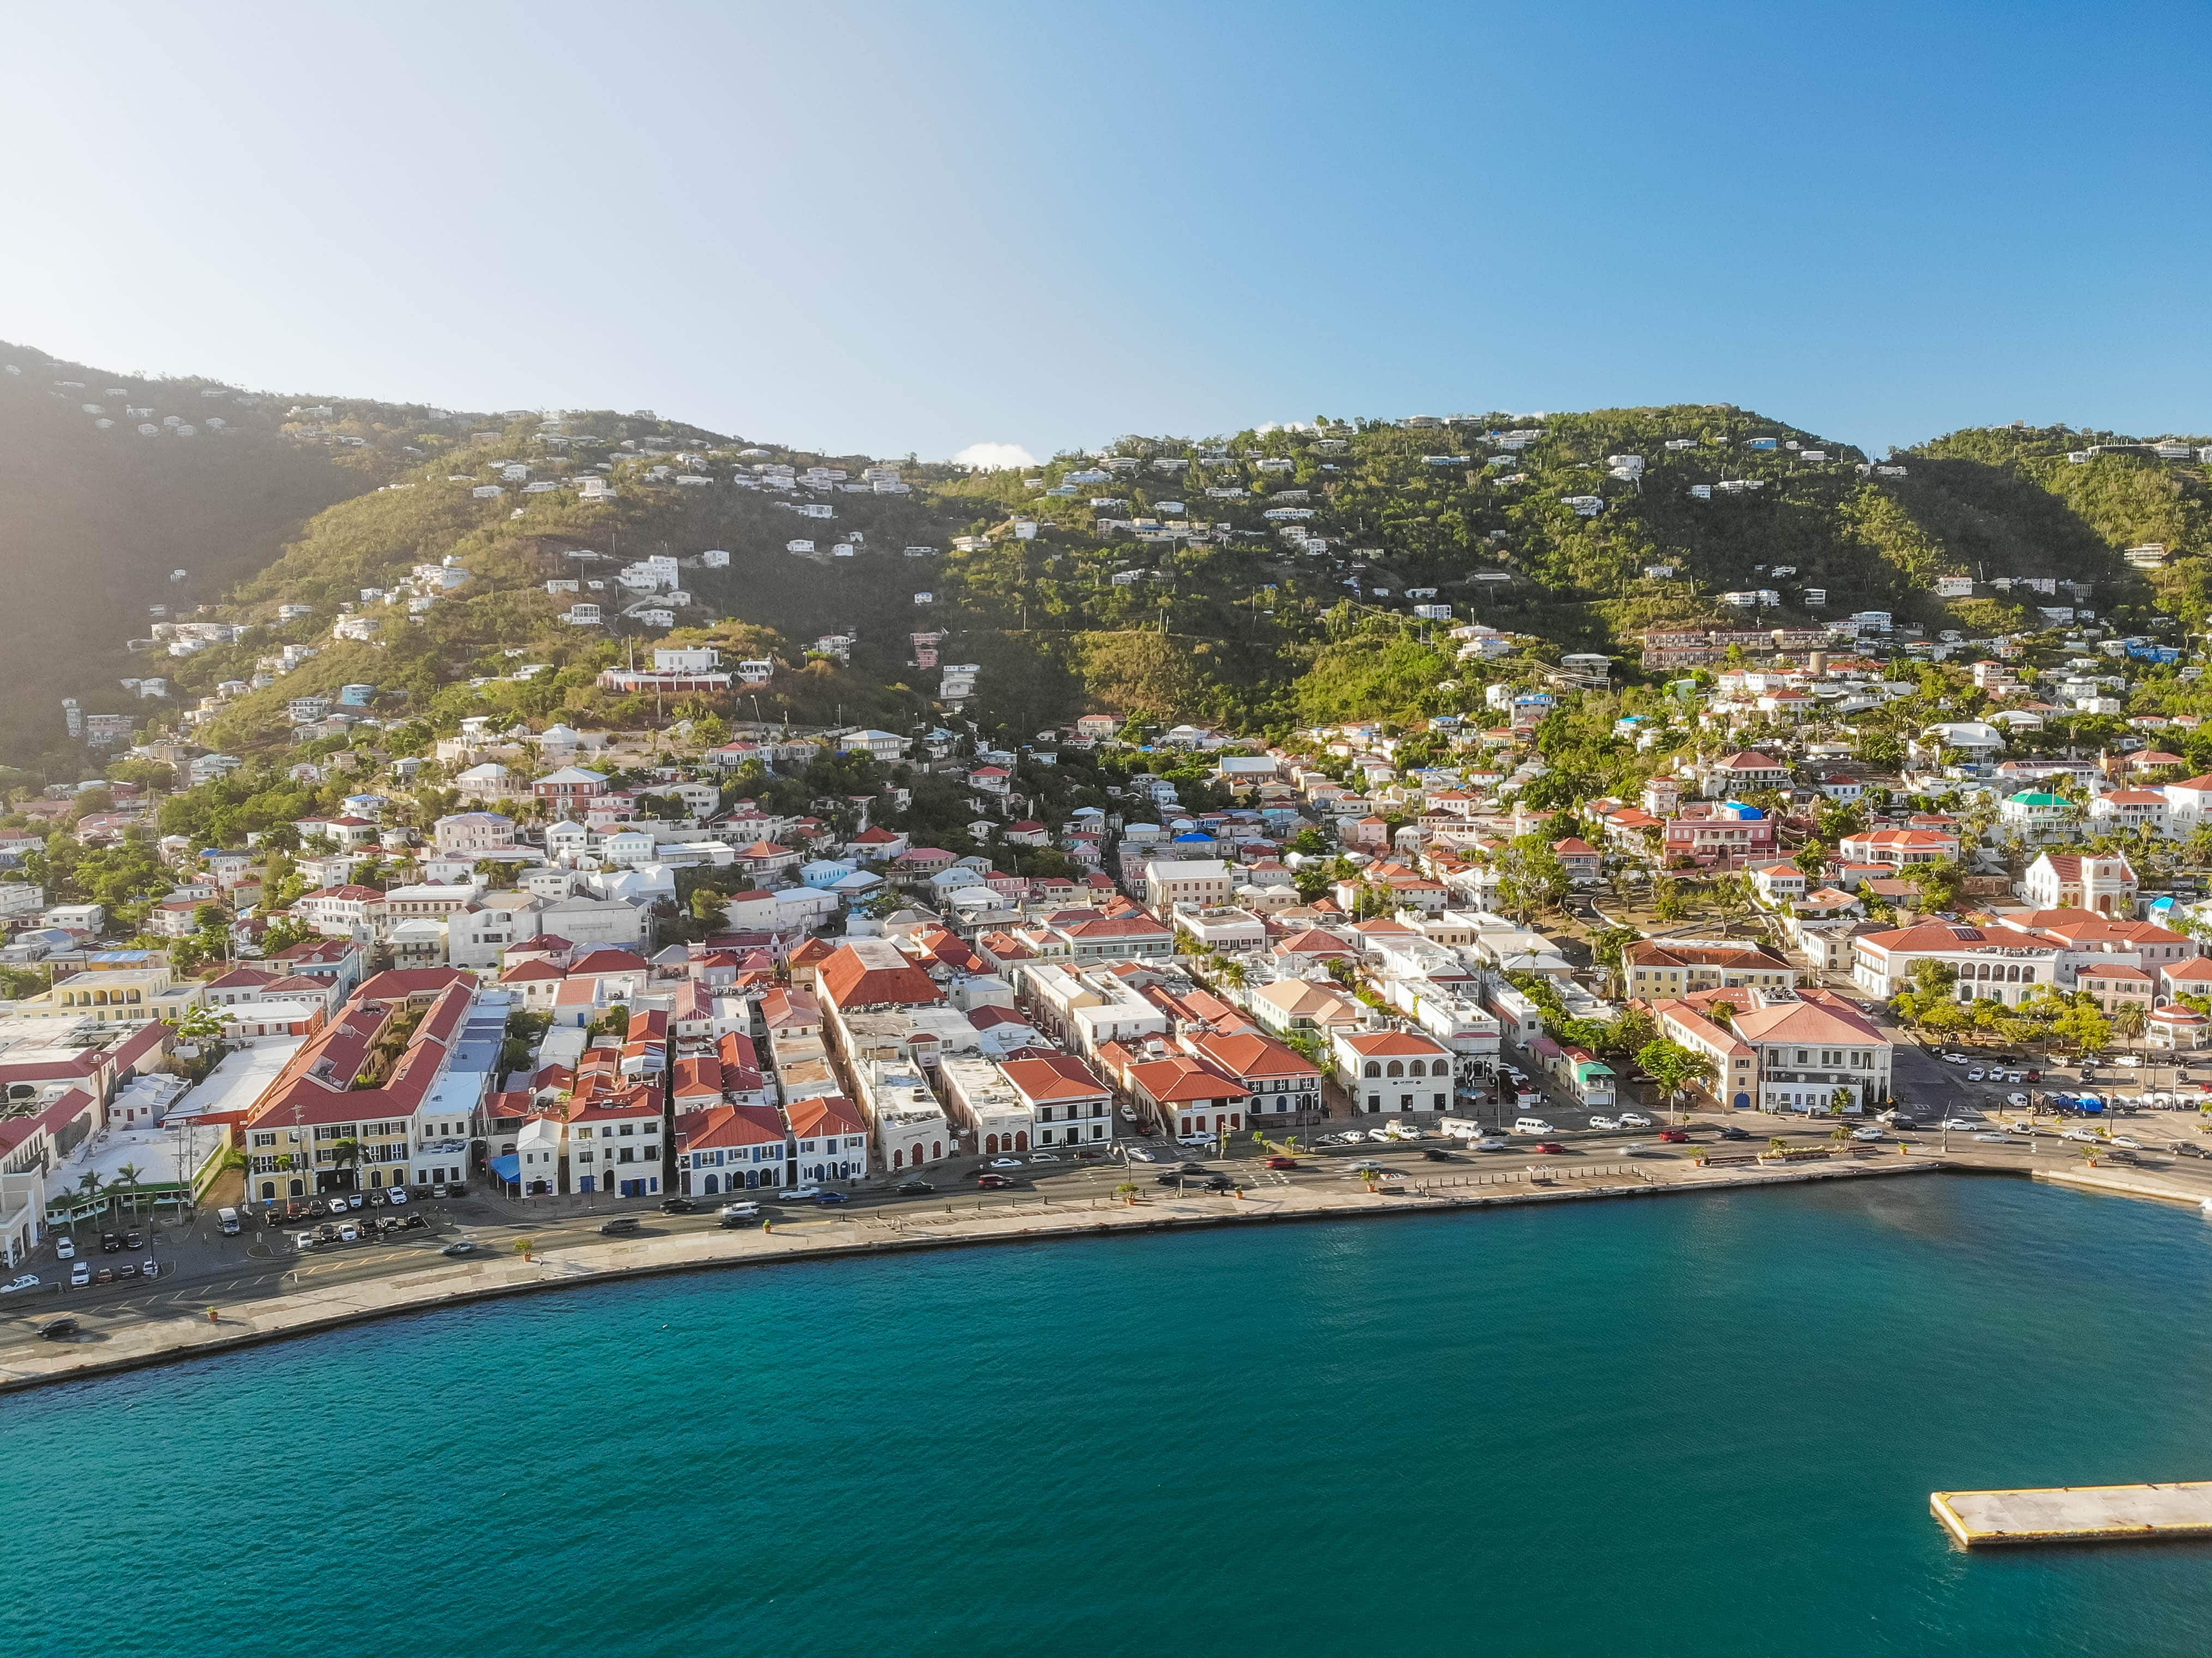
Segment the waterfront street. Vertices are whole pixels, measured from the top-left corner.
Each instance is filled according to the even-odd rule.
[[[1692,1115],[1687,1144],[1661,1144],[1655,1131],[1561,1133],[1562,1153],[1538,1154],[1525,1136],[1488,1153],[1441,1138],[1301,1150],[1295,1169],[1268,1169],[1266,1152],[1247,1139],[1212,1157],[1155,1139],[1127,1143],[1157,1159],[1025,1164],[1009,1189],[986,1192],[946,1177],[927,1195],[866,1191],[836,1206],[763,1202],[766,1229],[725,1230],[708,1202],[696,1214],[665,1214],[653,1203],[611,1204],[563,1217],[532,1213],[520,1205],[475,1198],[418,1207],[428,1225],[387,1239],[295,1251],[282,1231],[222,1237],[210,1214],[151,1235],[159,1280],[57,1292],[49,1284],[0,1307],[0,1385],[395,1311],[609,1273],[950,1242],[981,1241],[1124,1228],[1401,1209],[1948,1169],[2027,1175],[2190,1203],[2212,1197],[2212,1163],[2172,1155],[2171,1146],[2201,1139],[2195,1114],[2146,1114],[2126,1125],[2145,1149],[2094,1170],[2051,1127],[1994,1145],[1955,1130],[1836,1146],[1831,1124],[1735,1113]],[[1831,1153],[1800,1164],[1759,1163],[1772,1138],[1799,1151]],[[64,1313],[82,1326],[67,1341],[41,1340],[38,1329]],[[617,1214],[636,1217],[637,1233],[610,1238],[599,1229]],[[1185,1159],[1195,1167],[1177,1187],[1161,1183]],[[1240,1189],[1209,1193],[1204,1181],[1219,1175]],[[475,1248],[459,1260],[441,1252],[462,1239]],[[1358,1165],[1386,1170],[1371,1192]],[[1126,1182],[1139,1188],[1133,1206],[1116,1191]],[[1741,1128],[1745,1139],[1721,1139],[1723,1127]]]

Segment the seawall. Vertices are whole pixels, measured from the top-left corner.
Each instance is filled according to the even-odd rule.
[[[269,1297],[223,1314],[219,1323],[179,1313],[84,1340],[38,1345],[0,1368],[0,1393],[16,1392],[285,1340],[388,1318],[528,1294],[682,1272],[878,1254],[1170,1230],[1440,1212],[1906,1176],[1944,1170],[1943,1159],[1917,1159],[1720,1171],[1680,1164],[1607,1175],[1577,1175],[1564,1164],[1542,1185],[1519,1175],[1488,1175],[1488,1185],[1419,1187],[1401,1192],[1306,1185],[1252,1190],[1245,1198],[1163,1196],[1130,1205],[1109,1199],[1000,1205],[938,1215],[912,1210],[778,1224],[777,1230],[690,1230],[565,1246],[537,1258],[451,1259],[428,1254],[420,1270]]]

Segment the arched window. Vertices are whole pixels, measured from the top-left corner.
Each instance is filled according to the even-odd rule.
[[[1366,1077],[1375,1078],[1381,1076],[1381,1070],[1377,1062],[1370,1060],[1365,1063],[1363,1074]]]
[[[1425,1075],[1425,1061],[1416,1060],[1409,1063],[1407,1074],[1413,1077],[1420,1077]]]
[[[1394,1060],[1389,1062],[1386,1068],[1385,1075],[1391,1078],[1398,1078],[1403,1074],[1403,1067],[1401,1062]]]
[[[933,1159],[942,1157],[941,1142],[933,1141],[932,1145],[931,1156]]]
[[[903,1151],[899,1149],[894,1149],[894,1169],[903,1167],[904,1157]]]

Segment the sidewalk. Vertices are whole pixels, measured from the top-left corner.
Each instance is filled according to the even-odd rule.
[[[384,1278],[301,1291],[249,1304],[211,1324],[202,1315],[158,1318],[93,1341],[32,1344],[0,1369],[0,1393],[135,1368],[327,1330],[392,1315],[602,1280],[785,1260],[1161,1230],[1420,1212],[1910,1175],[1942,1169],[1943,1160],[1933,1157],[1853,1165],[1711,1170],[1683,1163],[1632,1169],[1613,1163],[1457,1173],[1370,1193],[1362,1182],[1254,1188],[1243,1198],[1147,1193],[1131,1205],[1109,1196],[986,1205],[951,1197],[940,1207],[776,1223],[775,1230],[708,1230],[572,1244],[527,1262],[515,1256],[437,1261]]]

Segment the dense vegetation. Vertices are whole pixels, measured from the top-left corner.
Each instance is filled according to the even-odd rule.
[[[507,720],[628,723],[653,713],[653,701],[599,689],[598,671],[659,642],[709,641],[781,665],[760,691],[659,712],[918,727],[937,720],[938,670],[919,668],[914,634],[936,632],[939,659],[981,668],[969,714],[985,732],[1018,740],[1085,710],[1272,731],[1356,717],[1398,721],[1480,708],[1485,684],[1578,648],[1619,654],[1633,694],[1635,636],[1650,626],[1743,622],[1721,593],[1772,588],[1760,625],[1813,622],[1881,607],[1935,629],[2025,626],[2032,613],[2011,595],[1937,601],[1939,575],[2055,576],[2097,583],[2096,606],[2127,627],[2160,608],[2199,624],[2211,605],[2204,469],[2121,450],[2070,463],[2096,436],[2017,427],[1955,433],[1882,463],[1751,412],[1720,404],[1469,418],[1439,426],[1326,422],[1205,440],[1135,437],[1022,471],[975,475],[901,462],[910,494],[737,488],[762,463],[860,471],[870,461],[763,446],[638,414],[483,416],[353,403],[302,416],[290,398],[216,399],[233,428],[214,443],[95,431],[80,407],[114,386],[156,407],[184,409],[204,388],[70,368],[10,348],[27,372],[0,383],[0,427],[25,457],[2,484],[24,603],[7,608],[21,671],[0,702],[0,746],[54,778],[84,768],[59,743],[58,695],[154,715],[117,685],[125,673],[166,673],[179,704],[243,681],[287,643],[317,653],[264,688],[230,698],[199,738],[232,753],[276,753],[289,744],[283,705],[296,696],[372,684],[378,718],[410,726],[415,748],[473,714]],[[123,652],[156,602],[248,626],[241,642],[180,659]],[[678,559],[684,592],[673,629],[625,616],[615,571],[654,553]],[[1461,663],[1443,624],[1413,617],[1414,603],[1438,604],[1522,637],[1503,661]],[[362,597],[449,559],[468,579],[419,616]],[[2146,579],[2122,563],[2119,548],[2163,540],[2179,556]],[[344,606],[382,620],[372,641],[331,637]],[[579,629],[561,618],[578,596],[603,604],[608,625]],[[592,501],[570,486],[598,475],[617,493]],[[524,493],[505,468],[520,465],[550,491]]]

